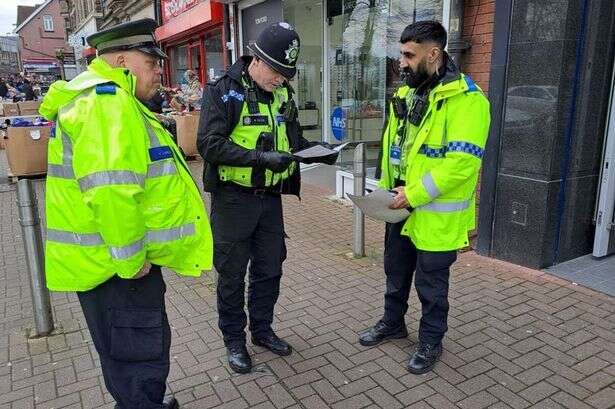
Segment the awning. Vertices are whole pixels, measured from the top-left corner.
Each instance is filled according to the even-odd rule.
[[[220,3],[206,0],[170,19],[164,24],[156,30],[155,35],[158,42],[165,41],[184,33],[192,32],[201,27],[223,22],[223,5]]]

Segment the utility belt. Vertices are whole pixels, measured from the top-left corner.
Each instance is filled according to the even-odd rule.
[[[259,196],[268,196],[281,197],[281,186],[279,183],[278,185],[265,188],[255,187],[244,187],[232,182],[228,182],[220,181],[219,184],[220,188],[230,191],[252,195]]]
[[[398,179],[396,178],[394,181],[394,187],[405,186],[406,184],[404,180]]]

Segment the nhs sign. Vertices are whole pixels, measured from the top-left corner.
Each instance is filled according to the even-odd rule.
[[[338,141],[342,141],[346,136],[346,126],[347,120],[345,110],[341,107],[337,107],[333,109],[331,116],[331,126],[333,135]]]

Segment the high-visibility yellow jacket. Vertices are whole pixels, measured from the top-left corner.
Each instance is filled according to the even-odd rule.
[[[490,123],[489,103],[479,87],[467,76],[457,71],[453,78],[450,74],[429,93],[427,111],[421,123],[416,127],[409,123],[403,128],[401,121],[395,116],[393,107],[383,136],[380,187],[387,189],[395,187],[395,168],[391,161],[391,146],[399,142],[398,130],[405,129],[407,137],[403,148],[401,169],[406,169],[400,177],[405,183],[405,194],[413,210],[403,226],[402,234],[409,236],[417,248],[426,251],[452,251],[468,245],[468,232],[475,228],[475,192]],[[414,90],[405,85],[396,92],[396,96],[410,101]]]
[[[172,269],[181,275],[196,276],[212,267],[212,235],[201,195],[182,156],[170,136],[153,115],[135,96],[136,78],[125,69],[113,68],[102,59],[95,59],[86,71],[69,82],[59,81],[53,84],[40,107],[40,113],[48,119],[56,121],[54,137],[49,139],[46,193],[46,211],[47,233],[45,264],[48,289],[60,291],[88,291],[116,275],[130,279],[139,271],[146,261]]]
[[[273,101],[269,104],[258,102],[258,112],[250,113],[247,100],[243,102],[239,120],[231,133],[230,138],[235,144],[247,149],[257,149],[259,144],[263,142],[264,134],[269,133],[271,137],[269,150],[290,152],[290,143],[287,134],[284,116],[279,113],[283,103],[289,101],[289,92],[284,86],[273,91]],[[270,187],[278,185],[295,171],[296,164],[293,162],[286,171],[275,173],[267,169],[257,172],[254,167],[223,165],[218,166],[219,179],[224,182],[231,182],[246,187]]]

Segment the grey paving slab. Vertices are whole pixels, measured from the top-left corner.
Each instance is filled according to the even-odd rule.
[[[548,268],[543,271],[569,281],[610,295],[615,297],[615,255],[609,256],[602,258],[596,258],[590,255],[586,255]]]

